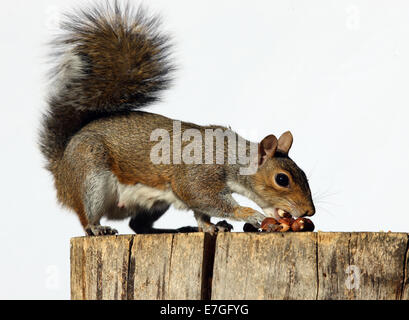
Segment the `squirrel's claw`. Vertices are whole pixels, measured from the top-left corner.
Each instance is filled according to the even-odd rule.
[[[219,222],[215,225],[216,224],[209,223],[203,224],[200,228],[199,226],[199,231],[212,234],[213,236],[215,233],[222,232],[230,232],[233,228],[233,226],[228,223],[224,220]]]
[[[85,230],[88,236],[97,236],[114,235],[118,233],[118,231],[117,230],[107,226],[93,225],[89,225]]]

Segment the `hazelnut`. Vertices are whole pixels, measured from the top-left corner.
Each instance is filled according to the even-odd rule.
[[[291,227],[292,231],[297,232],[311,232],[313,231],[315,227],[312,221],[306,218],[298,218],[292,223]]]
[[[291,231],[291,227],[295,220],[291,217],[285,217],[287,218],[282,218],[277,221],[280,223],[281,229],[278,231],[283,232]]]
[[[282,209],[278,209],[277,212],[278,216],[282,218],[290,218],[292,217],[291,214]]]
[[[294,223],[295,219],[294,219],[291,217],[285,217],[287,218],[282,218],[277,221],[281,224],[286,224],[290,226]]]
[[[262,231],[266,232],[270,232],[279,231],[279,229],[281,229],[280,223],[275,219],[273,218],[267,218],[265,219],[264,219],[261,225],[261,227]]]
[[[289,224],[285,223],[280,223],[280,227],[282,228],[277,231],[284,232],[291,231],[291,226]]]
[[[293,219],[291,218],[282,218],[277,221],[276,219],[272,218],[266,218],[262,223],[261,228],[263,231],[268,232],[286,232],[290,230]]]

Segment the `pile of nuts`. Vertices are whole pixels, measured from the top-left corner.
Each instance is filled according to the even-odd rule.
[[[243,228],[243,231],[248,232],[259,232],[257,231],[266,232],[287,232],[291,231],[296,232],[312,232],[315,227],[313,223],[310,219],[305,218],[301,218],[295,219],[291,217],[284,217],[277,220],[270,217],[263,220],[260,230],[256,228],[250,224],[246,223]]]

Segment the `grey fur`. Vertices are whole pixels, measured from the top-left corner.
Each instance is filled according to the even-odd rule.
[[[39,142],[42,153],[49,162],[48,169],[55,171],[55,162],[61,158],[68,142],[75,133],[90,122],[99,118],[126,112],[149,105],[159,99],[161,91],[168,88],[172,79],[171,74],[175,68],[170,61],[170,41],[168,36],[157,31],[161,21],[157,16],[149,17],[141,7],[135,13],[129,5],[121,7],[116,0],[112,6],[107,3],[66,15],[66,19],[61,24],[62,35],[56,37],[52,43],[55,66],[50,73],[52,81],[49,96],[47,100],[48,109],[43,118]],[[111,57],[115,57],[114,63]]]

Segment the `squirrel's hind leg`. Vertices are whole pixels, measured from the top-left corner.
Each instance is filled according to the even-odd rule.
[[[84,202],[85,212],[88,223],[85,227],[86,235],[93,236],[114,235],[118,233],[118,231],[108,226],[100,226],[100,220],[104,214],[110,210],[112,205],[116,200],[116,193],[115,185],[112,179],[112,173],[108,171],[102,170],[100,171],[96,171],[89,173],[86,179],[84,195]]]
[[[87,235],[93,236],[108,235],[112,235],[118,232],[110,227],[101,226],[100,221],[103,216],[106,216],[116,208],[118,199],[118,190],[117,181],[110,169],[110,161],[108,149],[98,136],[89,132],[87,133],[78,133],[72,138],[65,150],[63,158],[59,161],[55,167],[54,172],[59,201],[76,212]]]

